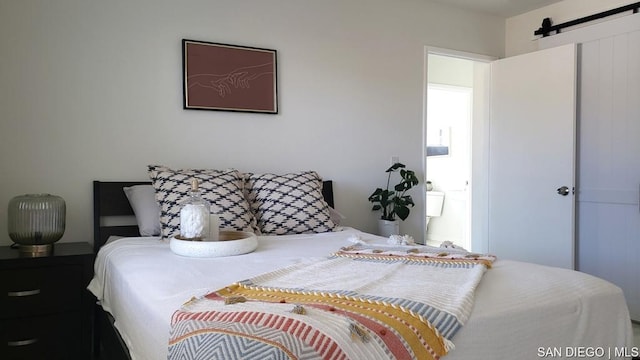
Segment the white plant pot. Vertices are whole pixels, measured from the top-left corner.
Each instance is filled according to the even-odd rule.
[[[392,235],[399,235],[400,232],[399,227],[399,220],[396,220],[392,221],[379,219],[378,222],[378,233],[379,235],[384,237],[388,237]]]

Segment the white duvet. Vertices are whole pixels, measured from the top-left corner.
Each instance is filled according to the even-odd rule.
[[[552,353],[566,358],[583,348],[602,349],[609,359],[622,349],[631,349],[632,339],[631,323],[622,291],[611,283],[580,272],[526,263],[498,259],[492,268],[486,272],[476,291],[474,308],[466,325],[453,338],[455,348],[444,359],[537,359]],[[95,262],[95,275],[88,288],[99,300],[103,308],[114,316],[116,326],[128,347],[132,359],[166,359],[171,315],[187,300],[238,281],[284,266],[300,262],[311,257],[325,257],[343,246],[352,244],[347,239],[356,235],[366,242],[384,244],[387,239],[351,229],[338,232],[308,235],[260,236],[257,251],[244,255],[206,259],[181,257],[170,252],[168,242],[153,238],[126,238],[110,242],[101,249]]]

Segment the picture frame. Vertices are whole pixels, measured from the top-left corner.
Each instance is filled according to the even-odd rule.
[[[182,43],[183,65],[183,109],[228,111],[273,114],[278,114],[277,77],[277,50],[184,39]]]

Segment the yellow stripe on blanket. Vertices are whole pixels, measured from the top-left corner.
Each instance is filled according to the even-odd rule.
[[[306,293],[288,289],[284,290],[247,286],[243,284],[234,284],[214,292],[219,296],[225,298],[241,296],[249,300],[277,303],[308,304],[324,304],[348,312],[359,314],[379,321],[400,334],[414,353],[415,357],[421,359],[437,359],[447,353],[447,349],[444,338],[437,331],[427,320],[416,314],[399,306],[384,302],[364,299],[331,293],[315,292]]]

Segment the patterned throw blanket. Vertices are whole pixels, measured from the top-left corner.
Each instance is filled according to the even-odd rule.
[[[341,249],[331,257],[297,264],[237,283],[188,302],[172,316],[168,359],[438,359],[453,348],[452,338],[467,320],[472,308],[475,289],[486,269],[490,267],[495,257],[457,252],[422,252],[414,248],[375,248],[364,244]]]

